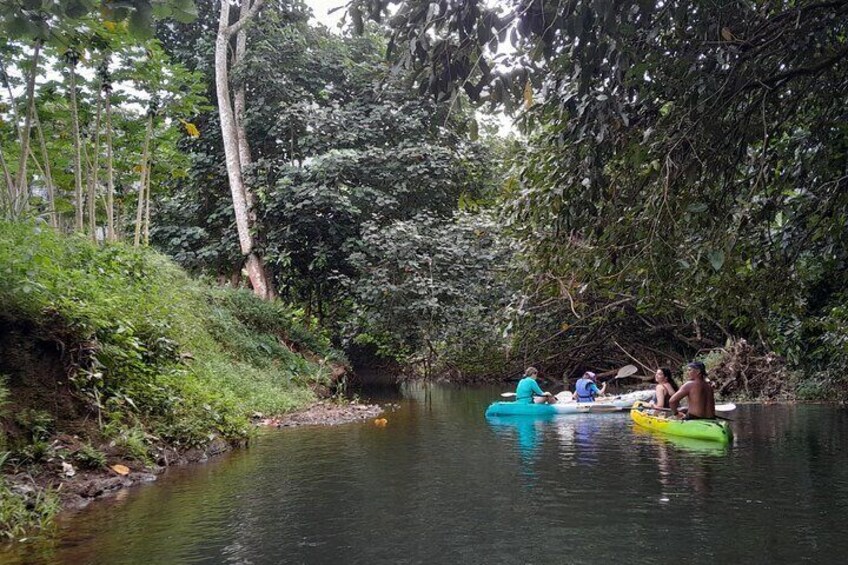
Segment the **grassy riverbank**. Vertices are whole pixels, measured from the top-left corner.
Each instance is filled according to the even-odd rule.
[[[17,535],[29,524],[42,524],[57,505],[40,487],[57,486],[71,474],[84,469],[99,470],[120,462],[134,469],[148,468],[188,450],[202,450],[214,442],[239,443],[249,437],[252,413],[279,414],[304,406],[315,399],[315,390],[330,384],[333,366],[344,362],[323,337],[311,333],[287,305],[259,301],[248,292],[216,288],[193,279],[163,255],[118,244],[99,247],[80,237],[66,237],[32,224],[0,223],[0,360],[1,442],[4,478],[0,478],[0,534]],[[12,475],[35,477],[36,490],[10,488]],[[17,508],[23,496],[29,512]]]

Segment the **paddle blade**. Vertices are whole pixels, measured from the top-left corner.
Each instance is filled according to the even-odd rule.
[[[733,403],[726,403],[724,404],[720,404],[715,406],[715,412],[730,412],[736,410],[737,406]]]
[[[620,369],[614,378],[617,379],[624,378],[635,374],[639,369],[634,365],[626,365]]]
[[[505,392],[500,394],[500,396],[504,398],[512,398],[516,397],[516,393],[514,392]]]

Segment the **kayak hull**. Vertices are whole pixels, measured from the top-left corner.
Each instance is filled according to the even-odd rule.
[[[733,436],[731,428],[727,421],[711,420],[681,420],[656,413],[640,403],[636,404],[630,412],[632,420],[638,425],[647,429],[673,436],[716,442],[726,445],[732,442]]]
[[[611,398],[603,401],[587,403],[567,402],[559,402],[555,404],[536,404],[520,402],[496,402],[491,404],[486,411],[486,417],[499,416],[546,416],[591,413],[604,413],[625,411],[631,408],[634,402],[644,399],[646,395],[650,395],[654,391],[638,391],[638,392]]]

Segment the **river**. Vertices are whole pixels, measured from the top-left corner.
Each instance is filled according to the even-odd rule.
[[[154,484],[131,489],[61,520],[54,540],[25,543],[0,555],[0,561],[10,563],[137,564],[222,563],[247,564],[306,563],[594,563],[614,559],[621,562],[670,563],[841,561],[848,551],[848,411],[829,405],[743,405],[732,415],[736,442],[729,448],[671,440],[635,428],[626,414],[571,415],[547,419],[517,418],[487,421],[482,413],[500,389],[413,384],[402,387],[396,396],[379,395],[377,401],[401,403],[386,415],[385,428],[369,423],[322,428],[310,427],[262,432],[251,447],[199,466],[170,470]]]

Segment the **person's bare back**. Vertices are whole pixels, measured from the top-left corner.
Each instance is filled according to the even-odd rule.
[[[688,398],[688,410],[687,417],[696,418],[715,418],[715,404],[713,391],[711,386],[705,379],[705,371],[702,363],[690,363],[688,371],[689,380],[669,399],[669,406],[675,414],[682,398]]]

